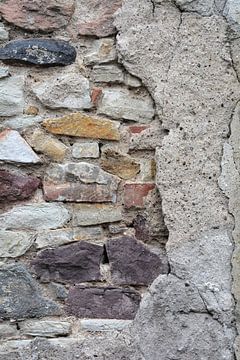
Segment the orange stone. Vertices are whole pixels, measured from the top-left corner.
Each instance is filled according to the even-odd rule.
[[[58,118],[51,118],[43,121],[43,126],[50,132],[54,134],[65,135],[79,137],[97,139],[115,140],[119,140],[120,138],[119,128],[120,124],[119,122],[101,118],[91,116],[80,113],[75,113]]]

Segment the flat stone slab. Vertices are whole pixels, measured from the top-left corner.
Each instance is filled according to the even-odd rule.
[[[73,226],[82,226],[102,224],[106,223],[117,222],[122,220],[122,214],[121,207],[102,204],[73,204]]]
[[[76,56],[76,52],[75,48],[65,41],[61,40],[38,38],[29,39],[17,40],[9,42],[5,47],[0,48],[0,60],[9,63],[18,65],[21,63],[31,64],[44,66],[65,65],[69,65],[75,62]]]
[[[32,245],[36,236],[36,234],[32,232],[16,231],[18,232],[4,230],[0,230],[0,257],[14,258],[22,255],[26,253],[26,252]]]
[[[59,248],[42,250],[32,262],[32,265],[35,272],[43,281],[53,281],[65,283],[79,283],[87,281],[96,281],[101,279],[100,270],[100,262],[103,255],[103,247],[98,245],[93,244],[83,241],[74,244],[63,246]]]
[[[86,287],[78,285],[77,286],[70,288],[66,308],[66,312],[71,315],[81,318],[97,318],[104,319],[102,318],[113,319],[133,319],[137,311],[141,298],[140,294],[134,290],[109,287]]]
[[[27,320],[23,322],[19,322],[20,332],[23,335],[45,337],[51,337],[49,338],[60,336],[64,336],[68,335],[71,331],[71,325],[70,323],[66,321],[46,320]]]
[[[80,321],[80,325],[81,329],[89,332],[116,331],[120,331],[131,324],[133,320],[127,320],[107,319],[85,319]]]
[[[35,1],[31,0],[7,0],[0,4],[0,13],[6,21],[26,30],[50,32],[60,28],[67,25],[74,11],[74,0],[39,0]]]
[[[5,319],[19,319],[52,315],[59,315],[59,308],[57,304],[42,297],[41,293],[35,280],[31,276],[24,266],[17,264],[0,266],[0,296],[1,300],[0,307],[0,318]]]
[[[17,173],[18,172],[12,172],[5,170],[0,170],[0,201],[10,201],[23,200],[31,197],[34,193],[40,184],[40,180],[34,177]]]
[[[121,284],[126,285],[149,285],[160,274],[168,273],[169,269],[166,260],[164,261],[157,255],[148,249],[144,244],[132,237],[127,236],[123,236],[118,238],[108,240],[106,245],[107,255],[109,260],[112,279],[113,283],[120,285]]]
[[[0,116],[5,116],[7,117],[22,114],[24,106],[24,94],[23,90],[24,84],[24,76],[20,75],[13,76],[1,78],[0,81]]]

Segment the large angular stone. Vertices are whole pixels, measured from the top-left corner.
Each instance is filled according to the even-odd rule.
[[[78,31],[80,35],[86,35],[102,37],[108,36],[113,34],[117,31],[114,25],[114,14],[121,5],[123,0],[89,0],[82,0],[77,7],[75,15],[78,27]]]
[[[0,230],[0,257],[5,257],[14,258],[22,255],[26,253],[26,252],[32,245],[36,236],[36,234],[35,233],[20,231],[17,232],[4,230]]]
[[[51,337],[64,336],[69,335],[69,334],[71,330],[71,325],[70,323],[66,321],[46,320],[27,320],[23,322],[20,322],[20,333],[23,335],[31,336],[48,337],[53,338]]]
[[[57,204],[40,203],[38,204],[31,204],[16,206],[12,209],[7,212],[1,214],[0,217],[1,229],[31,229],[35,230],[48,229],[55,229],[63,226],[71,219],[70,215],[68,211],[63,205]]]
[[[169,269],[167,264],[167,260],[162,257],[162,258],[151,251],[139,241],[132,237],[126,236],[122,236],[108,241],[106,245],[107,255],[109,260],[112,278],[113,283],[120,285],[120,284],[127,285],[148,285],[160,274],[167,273]]]
[[[70,288],[69,295],[67,302],[66,310],[69,315],[73,315],[81,318],[88,318],[129,319],[133,319],[138,309],[141,297],[138,292],[128,289],[123,289],[111,287],[85,287],[80,285]]]
[[[88,115],[81,113],[76,113],[68,115],[58,118],[52,118],[48,119],[43,122],[43,126],[50,132],[54,134],[67,135],[77,137],[97,139],[115,140],[119,140],[120,138],[119,128],[120,124],[119,122]]]
[[[3,18],[10,23],[27,30],[38,31],[50,32],[60,28],[66,25],[69,21],[73,13],[74,9],[74,0],[5,0],[0,6],[0,12]]]
[[[23,91],[24,81],[24,77],[21,75],[17,75],[15,76],[7,77],[0,79],[0,116],[12,116],[17,115],[22,113],[24,105],[24,96]]]
[[[24,63],[38,65],[46,66],[61,65],[68,65],[72,64],[75,60],[76,56],[76,50],[68,42],[61,40],[37,38],[18,40],[9,42],[6,46],[0,49],[0,60],[14,64]]]
[[[49,201],[64,201],[87,202],[116,202],[116,192],[118,188],[119,180],[117,177],[113,176],[102,170],[99,166],[83,162],[75,163],[57,164],[52,166],[47,170],[43,186],[45,199]]]
[[[86,45],[88,45],[88,49],[85,54],[84,57],[84,64],[86,65],[90,65],[106,63],[113,61],[117,59],[117,54],[114,40],[111,38],[104,38],[106,39],[102,39],[96,40]]]
[[[90,87],[88,79],[83,77],[80,73],[68,70],[57,75],[52,75],[46,80],[39,83],[35,83],[32,88],[33,92],[42,103],[44,106],[54,109],[67,108],[65,109],[76,110],[89,109],[92,107],[90,93]]]
[[[112,88],[108,88],[103,90],[103,96],[98,109],[98,113],[106,115],[116,119],[122,119],[127,120],[138,121],[142,123],[149,123],[153,118],[155,113],[152,99],[150,97],[147,93],[143,96],[137,95],[130,91],[125,89]]]
[[[140,164],[133,158],[126,154],[122,154],[122,153],[114,149],[110,148],[107,148],[102,151],[101,162],[100,162],[102,169],[120,177],[121,178],[126,180],[134,178],[139,172],[140,170]]]
[[[24,266],[17,264],[12,264],[10,265],[5,265],[0,267],[0,295],[1,299],[0,308],[0,318],[5,319],[19,319],[35,317],[39,317],[59,314],[59,306],[53,302],[43,298],[36,282],[31,276]]]
[[[43,281],[55,281],[65,283],[79,283],[87,281],[96,281],[101,279],[100,268],[100,262],[103,255],[103,247],[98,245],[93,244],[83,241],[77,242],[79,243],[64,246],[54,249],[47,249],[40,252],[32,262],[32,265],[35,272]]]
[[[122,220],[122,214],[121,207],[116,206],[116,207],[108,205],[102,204],[74,204],[73,207],[73,226],[83,226],[101,224],[115,222]]]
[[[20,174],[16,172],[12,172],[5,170],[0,170],[0,202],[5,200],[10,201],[23,200],[31,197],[34,193],[40,184],[40,180],[37,178],[31,176]]]
[[[0,133],[0,159],[7,162],[26,163],[26,164],[30,163],[39,163],[41,160],[34,152],[25,140],[21,136],[17,131],[13,130],[6,130]]]

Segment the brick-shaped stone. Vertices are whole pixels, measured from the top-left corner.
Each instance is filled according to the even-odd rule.
[[[96,142],[88,142],[84,143],[75,143],[72,148],[72,156],[77,159],[86,158],[98,158],[99,156],[99,144]]]
[[[54,134],[72,136],[77,137],[97,139],[114,140],[119,140],[120,136],[119,129],[120,123],[118,122],[93,116],[91,116],[81,113],[76,113],[68,115],[58,118],[48,119],[43,122],[43,126],[50,132]]]
[[[144,206],[144,201],[145,197],[149,194],[149,192],[155,188],[155,184],[153,183],[126,183],[124,187],[124,204],[125,208],[129,209],[130,208],[143,208]]]
[[[40,252],[32,262],[32,265],[35,273],[44,281],[54,281],[64,283],[70,283],[75,284],[88,281],[97,281],[101,279],[100,270],[100,262],[103,255],[103,247],[83,241],[74,244],[68,245],[53,249],[47,249]]]
[[[73,206],[73,226],[83,226],[101,224],[122,221],[122,214],[121,207],[117,206],[113,206],[102,204],[77,204]]]
[[[23,200],[31,197],[34,193],[40,184],[40,180],[35,177],[30,176],[21,174],[16,172],[12,172],[5,170],[0,170],[0,202],[5,201],[12,201]]]
[[[68,335],[71,331],[71,325],[70,323],[66,321],[46,320],[27,320],[23,322],[20,322],[20,334],[30,336],[46,337],[51,338],[59,336],[64,336]]]
[[[12,116],[20,114],[23,112],[24,104],[24,95],[23,91],[24,83],[24,76],[20,75],[15,76],[7,77],[0,79],[0,116]]]
[[[60,28],[67,25],[73,13],[74,9],[74,0],[7,0],[2,2],[0,6],[0,13],[5,20],[10,23],[24,29],[33,31],[38,30],[46,32],[50,32]]]
[[[122,285],[149,285],[159,274],[168,273],[168,268],[166,259],[162,259],[157,255],[148,249],[144,244],[132,237],[127,236],[123,236],[118,238],[108,240],[106,245],[107,255],[109,260],[113,284]]]
[[[141,298],[138,292],[125,288],[123,289],[111,287],[85,287],[80,285],[70,288],[69,295],[67,302],[66,311],[69,314],[80,318],[125,319],[133,319],[138,309]]]

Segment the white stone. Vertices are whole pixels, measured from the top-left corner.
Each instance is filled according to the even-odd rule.
[[[73,206],[73,226],[83,226],[100,224],[121,221],[122,217],[121,207],[115,207],[107,205],[77,204]]]
[[[8,119],[2,122],[3,126],[13,129],[18,130],[22,130],[29,127],[37,124],[42,122],[42,120],[43,120],[41,116],[32,116],[22,115],[24,116],[20,116],[13,118]]]
[[[88,143],[75,143],[72,148],[72,156],[77,159],[84,158],[99,158],[99,144],[96,142],[90,142]]]
[[[238,31],[240,31],[240,4],[239,0],[227,0],[226,5],[225,5],[223,14],[227,19],[230,24]]]
[[[139,87],[143,84],[141,82],[137,77],[133,76],[132,75],[127,73],[126,75],[125,73],[124,82],[125,84],[130,87]]]
[[[0,79],[0,116],[12,116],[17,115],[23,112],[24,102],[24,96],[23,92],[24,78],[21,74],[17,76],[13,76]]]
[[[45,337],[53,337],[67,335],[70,333],[71,329],[71,325],[69,322],[65,321],[42,320],[41,320],[28,320],[21,323],[22,322],[19,323],[20,327],[20,333],[24,335],[36,336]]]
[[[102,39],[96,40],[92,42],[87,51],[84,57],[84,61],[85,65],[91,65],[105,63],[116,60],[117,56],[114,40],[111,38],[104,38]]]
[[[150,123],[154,115],[154,110],[153,103],[149,95],[146,93],[144,97],[136,95],[128,90],[115,88],[103,89],[103,96],[97,113],[107,115],[115,119],[122,119],[129,120],[138,121],[142,123]]]
[[[89,109],[92,107],[90,95],[90,87],[88,79],[84,77],[79,73],[75,71],[65,71],[56,75],[50,76],[47,81],[40,82],[33,86],[32,91],[42,103],[47,107],[54,109],[65,108],[75,110]]]
[[[0,339],[4,338],[5,337],[9,337],[18,335],[18,331],[16,325],[17,324],[3,323],[1,324],[0,325]]]
[[[38,157],[32,149],[16,130],[4,130],[0,135],[0,160],[9,162],[26,163],[37,163],[41,162],[40,158]]]
[[[82,330],[89,331],[89,332],[108,331],[113,331],[115,330],[120,331],[131,324],[133,322],[130,320],[126,320],[106,319],[85,319],[80,321],[80,325]]]
[[[29,233],[22,231],[15,232],[11,231],[0,230],[0,257],[5,257],[14,258],[23,255],[30,248],[34,241],[35,235],[34,233]]]
[[[116,65],[110,65],[112,64],[108,65],[95,65],[92,70],[91,73],[91,80],[94,82],[112,83],[110,82],[123,83],[124,81],[124,74],[122,70]]]
[[[9,68],[7,67],[0,67],[0,78],[4,78],[9,76]]]
[[[0,41],[8,40],[9,38],[9,34],[5,27],[3,23],[0,23]]]
[[[12,209],[0,215],[0,223],[2,229],[31,229],[35,230],[48,229],[55,229],[64,226],[70,219],[70,215],[68,211],[64,206],[59,204],[40,203],[38,204],[34,204],[20,205],[16,206]]]

